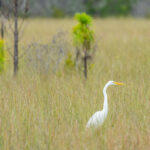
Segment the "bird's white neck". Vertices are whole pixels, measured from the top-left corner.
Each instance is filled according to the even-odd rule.
[[[103,110],[102,110],[106,118],[108,111],[108,106],[107,95],[106,91],[109,85],[107,84],[106,84],[103,90],[104,99]]]

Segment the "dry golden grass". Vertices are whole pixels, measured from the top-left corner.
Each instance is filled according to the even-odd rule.
[[[88,80],[85,82],[82,76],[75,72],[71,73],[62,72],[61,75],[51,75],[46,79],[42,78],[35,74],[31,76],[24,74],[24,70],[20,68],[20,72],[17,79],[13,79],[11,71],[8,70],[0,76],[0,150],[46,150],[50,149],[55,150],[132,150],[148,150],[150,146],[150,59],[150,20],[116,19],[110,19],[100,20],[98,19],[93,22],[96,37],[99,41],[99,46],[95,58],[95,64],[94,68],[88,75]],[[35,19],[27,21],[27,28],[23,38],[23,43],[29,42],[33,39],[44,42],[48,42],[56,31],[61,30],[70,31],[75,22],[70,19],[62,20],[57,20]],[[117,86],[108,88],[108,93],[109,111],[108,116],[102,127],[94,131],[89,131],[85,130],[86,123],[94,112],[102,108],[103,100],[102,91],[104,84],[109,80],[121,81],[125,83],[124,87]]]

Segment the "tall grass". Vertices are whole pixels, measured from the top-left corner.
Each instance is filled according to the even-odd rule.
[[[149,88],[150,82],[150,46],[149,42],[150,28],[150,21],[146,20],[135,20],[129,19],[123,20],[107,19],[105,20],[95,20],[94,24],[94,28],[96,35],[99,40],[99,46],[95,58],[95,65],[92,71],[89,72],[89,76],[86,82],[82,76],[75,72],[69,73],[63,72],[55,75],[51,74],[48,78],[43,78],[35,74],[30,75],[26,73],[22,65],[17,79],[13,79],[10,70],[1,75],[0,80],[0,150],[45,150],[49,149],[56,150],[65,150],[69,149],[74,150],[122,150],[134,150],[149,149],[150,145],[150,92]],[[52,35],[50,33],[61,26],[65,30],[69,30],[74,22],[71,20],[29,20],[29,25],[23,39],[26,43],[29,38],[34,38],[36,32],[43,41],[49,41]],[[125,83],[124,87],[115,86],[108,89],[108,93],[109,111],[108,116],[102,127],[94,131],[89,131],[85,129],[86,123],[94,112],[102,108],[103,100],[102,91],[104,84],[109,80],[121,81]]]

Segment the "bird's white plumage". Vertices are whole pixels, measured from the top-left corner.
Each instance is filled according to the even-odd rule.
[[[86,126],[87,128],[91,127],[95,127],[96,128],[102,125],[107,116],[108,112],[108,108],[107,95],[106,91],[109,86],[112,85],[124,85],[121,83],[116,82],[112,81],[108,81],[103,90],[104,98],[104,102],[102,111],[99,111],[95,112],[89,120]]]
[[[91,118],[89,120],[86,126],[88,128],[92,126],[95,127],[102,125],[106,117],[106,116],[103,111],[99,111],[95,112]]]

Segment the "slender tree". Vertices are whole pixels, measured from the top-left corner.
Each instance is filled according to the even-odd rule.
[[[74,43],[76,47],[78,50],[76,54],[76,58],[80,56],[78,56],[81,52],[83,53],[84,73],[85,78],[87,78],[87,61],[91,56],[90,57],[89,52],[91,49],[91,45],[94,40],[94,34],[92,30],[90,28],[92,20],[92,18],[88,15],[84,13],[79,14],[78,12],[75,16],[75,17],[78,22],[78,23],[75,27],[74,25],[73,32],[73,37]]]
[[[20,32],[22,29],[23,23],[26,16],[28,12],[29,8],[29,0],[0,0],[0,5],[1,3],[2,9],[0,10],[4,10],[5,14],[10,18],[12,19],[7,19],[8,24],[9,24],[8,26],[10,30],[10,31],[13,35],[13,54],[10,50],[9,52],[13,57],[14,73],[15,77],[18,71],[19,59],[19,46],[20,36]],[[4,24],[1,23],[1,36],[4,36]],[[22,19],[18,22],[20,14],[21,14]],[[13,22],[13,28],[12,25],[12,20]]]
[[[4,1],[0,0],[0,9],[1,21],[1,25],[0,30],[1,38],[4,39],[4,27],[5,29],[4,22],[4,15],[3,2]]]
[[[18,41],[19,43],[18,35],[18,0],[14,0],[14,74],[15,76],[18,70],[18,60],[19,62],[18,57]]]

